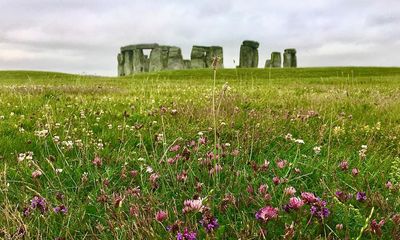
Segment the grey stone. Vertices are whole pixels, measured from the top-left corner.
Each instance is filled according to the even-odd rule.
[[[271,55],[271,67],[276,68],[280,68],[282,64],[281,53],[279,52],[272,52]]]
[[[254,48],[258,49],[257,48],[259,47],[259,43],[257,41],[249,40],[244,40],[242,44],[243,45],[248,46]]]
[[[121,47],[121,51],[124,51],[138,49],[153,49],[159,46],[157,43],[151,43],[147,44],[141,44],[129,45]]]
[[[167,69],[172,70],[179,70],[184,68],[183,65],[183,59],[181,51],[182,50],[178,47],[171,47],[169,48],[168,59],[168,64]]]
[[[207,52],[206,55],[206,66],[210,68],[211,67],[212,67],[213,58],[216,57],[220,58],[219,59],[218,63],[217,68],[223,68],[223,48],[219,46],[212,46],[210,47],[209,47]]]
[[[133,56],[133,52],[131,51],[124,51],[122,53],[124,60],[124,73],[127,77],[127,75],[131,75],[133,72],[133,64],[132,60]]]
[[[272,67],[271,62],[270,58],[269,60],[268,58],[265,63],[265,64],[264,68],[268,68]]]
[[[183,60],[184,69],[191,69],[191,60]]]
[[[208,50],[207,47],[201,46],[194,46],[192,47],[191,56],[191,68],[194,69],[205,68],[207,67],[206,62],[206,55]]]
[[[118,67],[118,76],[122,76],[126,75],[124,73],[124,57],[122,53],[120,53],[117,55]]]
[[[286,49],[285,48],[284,53],[283,67],[288,68],[296,68],[297,66],[297,62],[296,49]]]
[[[168,57],[169,47],[167,46],[160,46],[158,47],[153,49],[150,54],[149,63],[149,72],[160,71],[166,69],[168,64]]]
[[[239,67],[242,68],[257,68],[258,66],[258,49],[259,43],[254,41],[247,40],[245,41],[244,41],[240,48],[240,54]]]
[[[135,49],[131,52],[133,52],[132,65],[132,72],[135,73],[140,72],[144,72],[145,68],[145,63],[143,51],[142,49]]]

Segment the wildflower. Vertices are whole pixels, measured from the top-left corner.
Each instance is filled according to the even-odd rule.
[[[286,160],[281,160],[281,159],[276,162],[278,163],[276,163],[278,168],[282,169],[286,166],[287,162]]]
[[[219,227],[218,220],[218,219],[209,214],[204,214],[202,220],[200,220],[200,224],[203,226],[206,231],[207,232],[211,232]]]
[[[337,230],[339,231],[343,229],[343,224],[337,224],[336,227]]]
[[[290,187],[285,188],[284,193],[287,195],[293,196],[296,192],[296,189],[294,187],[290,186]]]
[[[55,169],[56,174],[59,174],[63,172],[63,169],[57,168],[59,169]]]
[[[267,194],[268,190],[268,185],[266,184],[262,184],[261,186],[260,184],[259,190],[258,188],[259,193],[263,195]]]
[[[295,139],[294,142],[298,144],[304,144],[305,143],[304,140],[300,139]]]
[[[275,176],[274,178],[273,176],[273,182],[276,186],[277,185],[281,183],[281,179],[279,177]]]
[[[382,219],[378,224],[376,219],[375,219],[371,221],[370,226],[370,231],[374,234],[375,234],[379,237],[383,236],[382,235],[382,229],[381,229],[382,227],[385,223],[386,222]]]
[[[39,196],[34,196],[31,201],[31,206],[29,206],[33,209],[38,209],[42,214],[46,212],[47,210],[47,201],[43,198]]]
[[[366,193],[364,192],[357,192],[356,196],[356,200],[360,202],[366,201],[367,199]]]
[[[300,208],[304,205],[304,201],[297,197],[291,197],[288,204],[284,206],[285,211],[289,211],[291,209],[296,210]]]
[[[330,212],[328,208],[326,208],[326,202],[318,198],[316,202],[313,203],[310,209],[311,215],[317,217],[317,218],[322,219],[327,218],[330,214]]]
[[[185,170],[183,171],[179,174],[177,176],[177,180],[180,181],[185,182],[187,180],[188,174],[187,176],[187,171]]]
[[[100,157],[98,156],[96,156],[92,162],[95,166],[100,167],[102,165],[102,161]]]
[[[266,207],[260,209],[255,215],[256,219],[264,222],[268,222],[269,220],[276,219],[278,216],[278,208],[275,208],[270,206],[266,206]]]
[[[293,239],[295,234],[294,223],[293,221],[290,225],[287,225],[285,222],[285,233],[283,237],[283,239]]]
[[[38,170],[36,170],[32,172],[32,178],[37,178],[41,176],[43,174],[42,171]]]
[[[306,202],[304,203],[313,203],[317,201],[317,199],[313,193],[306,192],[302,192],[301,195],[302,199]]]
[[[359,174],[359,170],[357,168],[353,168],[352,170],[352,174],[353,176],[357,176]]]
[[[184,203],[183,213],[194,212],[200,212],[204,209],[203,202],[202,204],[203,199],[199,198],[201,199],[187,200],[185,200]]]
[[[313,149],[313,150],[316,155],[320,154],[321,150],[321,146],[315,146]]]
[[[153,170],[151,166],[147,166],[146,168],[146,172],[149,173],[153,173]]]
[[[125,198],[125,196],[121,196],[120,194],[114,194],[113,203],[115,208],[119,208],[121,207],[123,202]]]
[[[347,171],[349,166],[348,161],[342,161],[339,165],[340,169],[344,171],[345,171],[346,169]]]
[[[168,212],[166,211],[161,210],[159,211],[155,214],[155,218],[158,222],[162,222],[168,218]]]
[[[393,183],[392,185],[391,181],[387,181],[385,185],[387,189],[392,189],[393,187]]]
[[[194,240],[198,239],[195,237],[197,237],[197,233],[193,231],[189,231],[186,227],[183,233],[179,232],[178,232],[177,236],[177,240]]]
[[[180,149],[180,145],[175,145],[171,147],[169,151],[172,152],[176,152]]]
[[[67,214],[68,210],[68,208],[63,205],[59,205],[59,206],[53,208],[53,210],[56,214],[57,213]]]
[[[160,175],[156,173],[152,173],[149,178],[150,183],[151,182],[153,189],[159,188],[158,187],[157,179],[158,180],[160,176]]]
[[[28,207],[25,207],[22,212],[25,217],[29,216],[31,213],[32,208]]]
[[[341,191],[336,191],[336,193],[335,194],[338,199],[342,202],[344,202],[351,198],[352,196],[351,194],[347,194]]]
[[[211,175],[216,174],[222,171],[222,166],[218,164],[216,164],[213,168],[209,170],[209,174]]]
[[[284,140],[290,141],[288,140],[293,140],[292,134],[288,133],[289,134],[286,134],[284,138],[286,139]]]
[[[25,160],[26,156],[26,154],[24,153],[19,153],[17,159],[20,163],[22,161]]]

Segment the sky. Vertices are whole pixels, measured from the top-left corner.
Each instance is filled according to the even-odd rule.
[[[266,59],[270,57],[272,51],[282,51],[287,48],[297,48],[298,67],[319,66],[400,66],[400,0],[234,0],[88,0],[0,0],[0,70],[17,69],[45,70],[84,74],[109,75],[117,75],[117,54],[121,46],[139,43],[156,43],[181,47],[184,58],[189,59],[192,45],[219,45],[224,47],[224,67],[234,67],[239,61],[239,49],[243,40],[255,40],[259,42],[259,67],[263,67]]]

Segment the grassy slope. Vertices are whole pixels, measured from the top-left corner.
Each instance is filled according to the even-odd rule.
[[[182,202],[196,194],[209,197],[209,205],[221,224],[218,234],[234,238],[256,238],[260,227],[267,228],[271,237],[283,234],[285,225],[295,221],[298,237],[322,235],[357,236],[372,207],[376,208],[373,218],[385,218],[388,223],[384,227],[385,237],[389,239],[393,224],[388,218],[400,210],[399,190],[388,191],[384,186],[387,180],[397,183],[400,179],[394,167],[400,167],[399,153],[400,113],[400,68],[342,68],[255,69],[227,69],[218,71],[216,100],[218,108],[217,119],[219,142],[232,144],[227,153],[237,148],[241,154],[237,157],[229,156],[222,158],[223,171],[217,177],[209,176],[208,171],[212,166],[200,165],[197,158],[205,158],[206,153],[212,150],[213,137],[212,96],[212,72],[208,70],[176,71],[136,75],[122,78],[82,76],[58,73],[15,71],[0,71],[0,116],[5,116],[0,122],[0,153],[3,163],[0,169],[10,186],[2,182],[0,200],[5,203],[0,208],[6,218],[0,219],[0,226],[5,226],[4,233],[12,233],[25,224],[29,236],[63,236],[79,238],[86,234],[90,236],[151,238],[168,235],[159,224],[152,221],[155,210],[170,209],[170,218],[166,224],[170,224],[179,219],[191,228],[196,228],[199,216],[181,216]],[[297,190],[314,192],[327,201],[332,214],[322,226],[315,220],[309,227],[307,211],[290,214],[282,213],[274,229],[254,221],[254,211],[268,204],[279,207],[288,200],[281,193],[286,186],[294,186]],[[197,140],[199,131],[203,131],[210,142],[192,154],[190,161],[183,161],[172,167],[165,163],[159,164],[166,147],[175,141],[182,146],[189,139]],[[45,198],[53,205],[63,203],[70,208],[67,217],[45,214],[46,222],[37,213],[25,219],[21,215],[21,211],[37,193]],[[285,176],[287,169],[277,169],[275,162],[280,157],[302,170],[302,174],[289,176],[289,183],[273,186],[272,176]],[[354,200],[341,204],[333,197],[336,189],[354,194],[358,191],[367,192],[368,200],[364,204]],[[113,207],[112,200],[116,194],[124,195],[127,188],[140,185],[142,192],[141,198],[127,197],[119,211]],[[256,190],[262,182],[269,184],[272,199],[269,203],[258,194],[251,195],[245,192],[249,185]],[[153,193],[144,169],[149,164],[160,175],[159,188]],[[82,140],[84,146],[66,150],[52,140],[56,134],[62,140]],[[237,198],[237,205],[222,213],[218,207],[228,192]],[[351,168],[359,168],[360,175],[354,178],[349,171],[342,171],[336,166],[346,158]],[[267,158],[272,164],[268,172],[254,172],[250,165],[263,163]],[[34,160],[17,163],[16,154],[34,151]],[[121,178],[121,171],[138,169],[140,178]],[[284,138],[288,132],[306,143],[300,147]],[[91,162],[95,154],[104,158],[104,166],[96,169]],[[34,130],[50,129],[51,135],[44,139],[34,136]],[[359,160],[358,152],[363,144],[368,145],[367,160]],[[174,179],[184,170],[188,171],[187,183],[179,183]],[[129,208],[139,203],[140,217],[129,216]],[[45,174],[39,180],[30,178],[32,171],[40,168]],[[154,142],[154,135],[164,133],[166,145]],[[108,204],[95,201],[102,193],[109,198]],[[197,194],[194,187],[197,181],[204,183],[202,191]],[[63,201],[55,199],[55,192],[62,192],[66,197]],[[333,230],[338,223],[344,223],[345,231]],[[314,146],[322,146],[321,155],[316,155],[313,151]],[[60,177],[54,173],[53,167],[64,169]],[[87,182],[81,181],[84,171],[90,176]],[[111,181],[107,188],[100,183],[106,179]],[[54,163],[45,160],[51,155],[57,159]],[[167,108],[167,113],[160,112],[161,105]],[[177,109],[178,115],[170,114],[171,109]],[[104,149],[97,148],[100,141],[105,145]],[[365,233],[364,237],[369,239],[372,235]],[[169,158],[176,154],[167,152]],[[229,87],[222,88],[227,81]]]

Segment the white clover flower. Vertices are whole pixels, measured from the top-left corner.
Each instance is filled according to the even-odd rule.
[[[294,142],[298,144],[304,144],[304,140],[300,139],[295,139]]]
[[[313,149],[315,153],[315,154],[319,154],[321,151],[321,146],[315,146]]]

